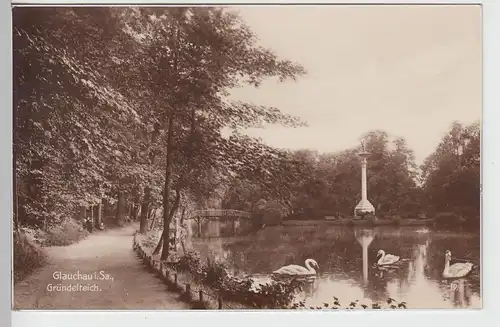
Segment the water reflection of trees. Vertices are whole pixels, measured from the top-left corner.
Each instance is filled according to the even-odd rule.
[[[406,279],[402,273],[397,285],[391,285],[396,287],[398,296],[412,292],[420,293],[424,296],[426,295],[430,296],[436,292],[436,288],[435,283],[429,280],[426,276],[426,272],[428,268],[428,250],[430,243],[430,237],[421,235],[415,238],[415,243],[412,248],[412,253],[407,264]]]
[[[289,264],[296,264],[303,265],[305,260],[309,258],[315,259],[320,265],[320,272],[336,272],[340,273],[346,271],[355,272],[359,269],[357,266],[361,257],[361,249],[356,244],[356,240],[348,235],[349,230],[324,233],[317,233],[317,230],[295,230],[288,233],[277,233],[279,228],[270,228],[254,239],[246,238],[240,240],[242,241],[227,242],[225,246],[233,252],[232,259],[237,263],[242,261],[233,254],[240,253],[244,253],[244,260],[250,273],[259,273],[270,272],[282,266]]]

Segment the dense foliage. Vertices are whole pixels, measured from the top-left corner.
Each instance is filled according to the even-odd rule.
[[[289,61],[278,59],[273,52],[256,45],[256,37],[235,13],[223,8],[103,8],[14,8],[14,149],[16,178],[15,217],[16,226],[32,226],[46,229],[93,206],[114,205],[118,224],[122,223],[127,210],[136,216],[140,210],[141,231],[145,232],[151,211],[161,207],[163,214],[163,227],[166,232],[183,199],[189,198],[201,204],[208,198],[216,196],[221,184],[233,175],[260,171],[259,163],[273,160],[279,151],[238,133],[238,129],[276,123],[291,126],[303,125],[297,118],[282,113],[275,108],[228,100],[228,90],[246,83],[258,87],[264,78],[293,79],[305,73],[302,67]],[[169,233],[165,233],[162,244],[169,244]],[[162,258],[168,256],[168,246],[163,246]],[[228,138],[223,135],[224,128],[232,131]]]

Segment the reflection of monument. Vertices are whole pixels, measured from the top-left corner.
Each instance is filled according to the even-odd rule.
[[[375,237],[375,230],[371,229],[355,229],[354,232],[355,237],[358,242],[362,246],[363,268],[363,280],[366,285],[368,282],[368,247],[373,241]]]
[[[364,148],[364,143],[362,143],[362,151],[358,154],[361,158],[361,199],[357,206],[355,207],[354,212],[354,216],[362,216],[366,214],[374,214],[375,210],[373,206],[369,201],[367,197],[367,178],[366,173],[367,165],[367,161],[366,159],[368,155]]]
[[[353,230],[356,239],[362,248],[362,260],[363,280],[362,285],[363,297],[366,299],[370,299],[370,301],[381,301],[386,300],[388,296],[386,288],[387,284],[385,279],[377,278],[369,278],[369,268],[371,265],[368,259],[368,251],[369,247],[378,233],[378,228],[357,228]]]

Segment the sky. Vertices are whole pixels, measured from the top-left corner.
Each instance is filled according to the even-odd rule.
[[[361,135],[372,130],[383,130],[395,137],[404,137],[415,154],[418,165],[433,152],[453,121],[470,123],[481,119],[482,103],[482,83],[481,12],[478,5],[395,6],[344,5],[340,6],[248,6],[236,8],[243,19],[259,37],[259,44],[273,50],[280,58],[293,60],[303,65],[309,74],[296,81],[282,83],[272,80],[267,81],[257,89],[249,86],[233,90],[231,98],[276,107],[284,112],[301,117],[309,127],[296,129],[277,126],[248,130],[247,134],[262,138],[265,143],[276,147],[294,149],[308,148],[324,152],[336,152],[358,145]]]

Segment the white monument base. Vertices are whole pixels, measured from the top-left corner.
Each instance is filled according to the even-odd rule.
[[[374,206],[366,199],[362,199],[355,208],[354,211],[354,216],[360,216],[366,214],[374,214],[375,212]]]

